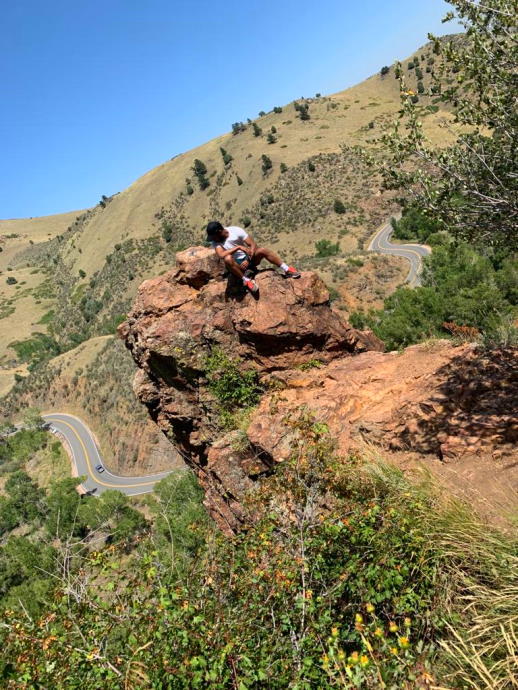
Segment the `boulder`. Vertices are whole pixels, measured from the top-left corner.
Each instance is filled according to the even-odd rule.
[[[299,280],[286,279],[273,269],[258,272],[259,295],[253,295],[223,276],[222,266],[212,250],[196,247],[179,253],[175,269],[141,285],[127,321],[118,328],[138,367],[133,389],[159,427],[173,441],[197,475],[205,493],[205,506],[224,532],[233,533],[247,520],[244,498],[250,489],[289,456],[297,435],[285,420],[307,409],[318,421],[326,422],[338,445],[338,451],[345,455],[367,443],[392,452],[427,454],[451,463],[467,454],[501,451],[509,454],[518,438],[515,410],[517,350],[511,349],[486,353],[471,345],[455,346],[449,341],[409,347],[403,353],[383,353],[383,344],[372,333],[355,330],[330,303],[328,290],[315,272],[304,272]],[[222,405],[212,395],[206,376],[207,358],[218,349],[244,370],[254,369],[265,391],[244,432],[227,432],[220,423]]]

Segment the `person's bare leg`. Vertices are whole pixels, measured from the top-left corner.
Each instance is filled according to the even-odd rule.
[[[233,256],[229,255],[224,258],[224,262],[228,270],[234,275],[242,280],[244,275],[244,273],[241,269],[239,265],[234,261]]]
[[[263,258],[265,259],[274,265],[280,267],[283,262],[279,256],[274,252],[270,249],[265,247],[260,247],[255,252],[252,260],[255,265],[259,264]]]

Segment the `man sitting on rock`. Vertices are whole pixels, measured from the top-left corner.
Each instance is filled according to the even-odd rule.
[[[242,280],[244,286],[253,293],[258,293],[258,285],[253,279],[257,267],[263,258],[281,269],[285,278],[299,278],[300,274],[296,269],[285,264],[278,255],[268,248],[258,246],[250,235],[242,228],[235,226],[224,227],[219,221],[210,221],[207,226],[207,237],[219,258],[224,260],[226,266],[231,273]]]

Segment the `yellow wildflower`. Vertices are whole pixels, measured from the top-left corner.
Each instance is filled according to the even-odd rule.
[[[392,622],[389,624],[389,628],[390,632],[396,632],[398,631],[398,627],[396,623]]]
[[[374,612],[375,608],[371,603],[368,603],[366,606],[366,610],[369,614],[370,613]]]
[[[374,634],[377,637],[383,637],[383,630],[379,627],[375,629]]]
[[[408,637],[403,636],[398,639],[398,643],[401,648],[407,648],[409,645],[409,641]]]
[[[398,649],[396,647],[392,647],[391,649],[391,653],[397,656],[398,654]]]
[[[187,609],[189,607],[189,603],[188,600],[184,600],[181,605],[182,609]]]
[[[405,627],[410,627],[411,625],[411,619],[408,617],[407,616],[404,620],[404,623]]]
[[[343,661],[345,658],[345,654],[343,650],[341,649],[337,651],[337,656],[340,661]]]
[[[349,658],[350,663],[353,665],[359,662],[359,654],[357,651],[353,651]]]
[[[369,658],[365,655],[362,655],[360,658],[360,662],[361,666],[367,666],[369,662]]]
[[[363,622],[363,618],[361,614],[357,613],[355,616],[355,622],[359,624],[362,624]]]
[[[331,634],[333,637],[337,637],[339,633],[339,632],[337,627],[333,627],[331,630]]]

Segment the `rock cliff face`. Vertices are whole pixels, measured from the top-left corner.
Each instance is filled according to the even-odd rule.
[[[259,297],[255,297],[222,276],[222,266],[213,251],[198,246],[177,254],[177,268],[142,285],[128,319],[118,330],[139,368],[133,388],[157,424],[178,447],[205,489],[207,508],[224,532],[233,533],[246,518],[241,500],[248,489],[289,454],[293,437],[284,419],[306,407],[318,419],[328,424],[344,454],[366,439],[392,450],[412,450],[446,459],[487,448],[505,453],[518,438],[512,402],[517,390],[512,378],[516,352],[494,353],[491,358],[466,345],[454,348],[450,343],[410,347],[403,353],[383,353],[383,345],[372,333],[355,331],[330,305],[328,291],[316,273],[304,273],[299,280],[286,280],[272,269],[258,273]],[[236,433],[223,430],[217,420],[221,407],[212,394],[206,378],[207,357],[217,348],[245,369],[255,369],[265,390],[247,428],[245,443],[236,443]]]

